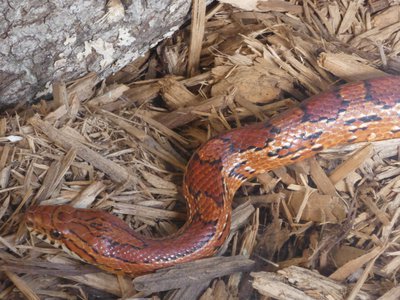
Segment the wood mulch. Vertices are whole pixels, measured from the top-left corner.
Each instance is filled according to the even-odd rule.
[[[195,0],[191,23],[113,76],[101,81],[92,73],[73,82],[58,82],[53,85],[53,101],[43,101],[19,111],[10,111],[0,117],[0,299],[138,299],[317,299],[400,299],[400,153],[399,140],[349,146],[325,151],[315,158],[263,174],[245,184],[235,195],[232,231],[219,256],[185,264],[133,279],[100,271],[29,235],[22,221],[26,207],[37,204],[64,204],[106,210],[117,215],[143,235],[156,237],[168,235],[176,231],[185,219],[185,206],[181,194],[181,182],[186,163],[194,151],[209,138],[227,130],[266,120],[308,97],[341,83],[389,74],[400,74],[400,5],[398,1],[294,1],[242,1],[226,0],[210,5],[204,15],[204,1]]]

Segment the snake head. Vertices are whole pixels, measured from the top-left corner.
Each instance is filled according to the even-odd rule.
[[[114,273],[121,273],[122,268],[127,263],[113,256],[126,255],[130,250],[138,247],[142,247],[141,241],[131,236],[135,233],[127,224],[117,217],[102,211],[90,209],[78,209],[68,205],[52,206],[45,206],[37,206],[29,208],[25,214],[24,220],[26,226],[30,232],[38,238],[63,250],[72,256],[86,262],[96,265],[101,268]],[[133,238],[132,246],[128,247],[127,243]],[[111,265],[103,263],[103,261],[111,261]]]
[[[68,225],[72,219],[72,214],[73,208],[69,206],[35,206],[28,209],[24,218],[25,224],[29,231],[38,238],[59,248],[63,248],[66,239],[67,241],[71,233],[68,227]]]

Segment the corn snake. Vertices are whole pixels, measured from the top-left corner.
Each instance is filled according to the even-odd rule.
[[[151,272],[158,269],[212,255],[216,252],[224,242],[229,232],[231,215],[231,202],[235,192],[244,181],[261,173],[311,157],[322,150],[335,146],[366,141],[375,141],[400,137],[400,77],[389,76],[348,84],[334,88],[330,91],[314,96],[264,123],[259,123],[227,132],[211,139],[194,153],[187,166],[183,184],[183,192],[188,208],[188,219],[184,226],[173,235],[162,239],[150,239],[138,234],[119,218],[102,211],[86,209],[78,209],[68,206],[38,206],[29,208],[25,216],[25,222],[29,230],[40,238],[62,248],[71,254],[87,262],[113,273],[122,273],[134,276]]]

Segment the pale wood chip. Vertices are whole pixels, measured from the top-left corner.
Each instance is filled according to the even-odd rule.
[[[350,261],[339,268],[333,273],[328,277],[332,279],[339,281],[343,281],[353,273],[357,271],[360,268],[372,260],[376,259],[382,252],[383,248],[381,247],[376,247],[369,251],[369,252]]]
[[[91,99],[85,103],[90,107],[97,107],[113,102],[121,96],[123,95],[123,93],[130,89],[129,88],[129,87],[125,85],[121,84],[113,86],[112,86],[108,88],[108,89],[104,94]]]
[[[345,15],[344,15],[337,33],[340,35],[349,29],[353,22],[358,9],[362,3],[362,1],[358,0],[354,1],[349,1],[347,9]]]
[[[366,146],[358,150],[349,158],[332,171],[329,177],[329,178],[333,184],[335,184],[345,177],[351,172],[358,168],[366,159],[372,156],[373,152],[373,148],[372,146],[367,144]]]
[[[295,219],[297,223],[301,220],[306,221],[312,221],[322,223],[339,223],[345,219],[346,215],[346,208],[343,203],[338,197],[334,197],[330,195],[322,195],[315,191],[310,194],[302,192],[295,192],[290,194],[288,202],[288,206],[290,207],[292,212],[293,212],[297,215]]]
[[[400,298],[400,286],[396,286],[394,287],[388,291],[383,295],[376,300],[395,300]]]
[[[0,137],[1,137],[5,136],[7,129],[7,118],[3,117],[1,118],[0,119]]]
[[[277,86],[278,82],[275,80],[266,80],[266,75],[262,72],[253,66],[249,67],[245,66],[238,67],[223,79],[212,86],[211,92],[213,96],[224,94],[226,90],[234,87],[238,90],[238,94],[243,98],[250,102],[257,103],[268,103],[276,99],[281,91]]]
[[[199,282],[208,280],[213,278],[240,271],[245,271],[251,269],[254,264],[253,261],[242,256],[235,256],[233,257],[214,257],[183,264],[170,268],[165,269],[154,274],[152,274],[136,277],[133,281],[135,288],[140,291],[146,291],[146,293],[168,290],[172,288],[179,288],[187,286],[192,282]],[[185,275],[190,274],[190,277]]]
[[[191,34],[190,45],[188,57],[188,73],[191,77],[196,74],[198,69],[200,59],[200,55],[202,46],[202,42],[204,34],[205,23],[206,5],[206,0],[194,0],[192,3],[192,13]]]
[[[167,127],[171,129],[181,126],[190,122],[197,118],[201,112],[207,112],[214,108],[220,109],[226,106],[233,101],[234,92],[230,93],[231,94],[220,96],[216,96],[205,101],[199,104],[194,106],[190,106],[176,110],[173,112],[157,117],[157,121],[163,124]]]
[[[374,201],[372,201],[371,197],[368,195],[360,195],[360,197],[359,197],[370,210],[371,210],[373,214],[375,214],[380,221],[385,226],[389,225],[389,219],[387,215],[380,209],[378,207]]]
[[[31,287],[25,282],[25,280],[20,277],[16,274],[12,272],[8,271],[4,271],[5,274],[13,283],[18,289],[27,299],[36,300],[40,300],[39,296],[35,293]]]
[[[228,300],[230,296],[228,290],[227,286],[223,280],[217,280],[213,285],[213,286],[207,289],[199,299],[200,300],[211,300],[215,299]]]
[[[54,107],[59,107],[63,106],[68,107],[69,103],[68,101],[68,97],[67,88],[65,82],[61,81],[57,81],[53,83],[53,103]]]
[[[104,183],[100,182],[93,182],[93,183],[89,185],[78,194],[69,204],[77,208],[89,208],[96,198],[106,187]]]
[[[61,147],[65,147],[66,150],[73,149],[76,151],[76,154],[96,167],[104,172],[114,180],[117,182],[127,184],[128,186],[133,183],[132,179],[127,171],[122,167],[113,162],[106,159],[102,156],[96,152],[90,149],[77,141],[75,141],[73,137],[63,134],[57,129],[52,126],[48,123],[39,119],[38,117],[30,118],[30,122],[35,128],[39,129],[49,137],[50,139]]]
[[[168,210],[156,208],[140,205],[109,202],[109,204],[113,206],[113,212],[119,214],[128,214],[140,217],[145,217],[151,219],[164,219],[171,220],[169,219],[178,220],[186,220],[186,214]]]
[[[76,156],[76,150],[72,149],[63,157],[62,157],[60,161],[55,161],[52,163],[47,171],[43,184],[37,193],[35,197],[34,201],[40,202],[46,199],[51,195],[52,195],[55,190],[62,180],[65,174],[70,167]]]
[[[182,144],[187,145],[188,143],[188,141],[174,131],[169,128],[162,123],[152,118],[151,118],[144,114],[140,114],[139,117],[141,118],[147,123],[155,128],[159,130],[167,136],[175,139]]]
[[[384,10],[378,14],[374,15],[372,19],[372,24],[373,22],[374,27],[383,28],[389,25],[396,23],[400,21],[400,17],[399,13],[400,5],[394,5],[388,8],[389,9]],[[386,0],[384,0],[385,3]]]
[[[142,170],[140,172],[146,181],[150,183],[153,187],[164,189],[168,189],[170,190],[177,191],[177,189],[176,185],[171,182],[160,177],[156,175],[146,171]]]
[[[259,210],[257,209],[253,215],[252,225],[247,226],[244,232],[244,236],[240,250],[238,254],[248,258],[250,258],[255,248],[257,235],[259,228]],[[228,282],[228,286],[230,291],[235,290],[239,290],[239,285],[242,277],[242,273],[235,273],[230,276]]]
[[[129,90],[124,93],[124,96],[129,99],[133,102],[139,104],[137,105],[141,105],[155,98],[159,95],[160,90],[160,86],[158,82],[147,82],[149,83],[143,82],[144,83],[138,82],[139,83],[132,86],[131,86]],[[122,104],[119,108],[118,106],[117,109],[120,109],[124,107],[129,106],[130,102]]]
[[[362,59],[355,57],[355,56],[342,53],[337,54],[324,52],[319,55],[318,62],[319,66],[331,72],[337,76],[350,82],[353,81],[363,80],[387,75],[386,73],[381,71],[362,62]]]
[[[99,273],[97,274],[74,275],[68,276],[63,276],[63,278],[70,280],[74,282],[83,284],[91,287],[97,289],[95,290],[103,291],[121,298],[123,292],[118,281],[117,277],[113,275],[104,273]],[[128,278],[124,280],[129,280]]]
[[[161,95],[169,108],[171,109],[175,109],[200,102],[201,98],[195,95],[189,91],[183,83],[178,81],[172,77],[168,77],[159,81],[161,89]]]
[[[275,273],[267,272],[256,272],[250,273],[253,278],[253,286],[257,291],[263,295],[283,300],[286,299],[325,299],[328,295],[334,299],[343,299],[347,293],[348,289],[348,285],[343,285],[310,270],[294,266],[291,266]],[[367,293],[359,292],[358,295],[361,299],[372,299]]]
[[[333,257],[337,266],[340,267],[352,260],[357,258],[365,254],[366,254],[367,251],[355,247],[344,245],[343,245],[333,251]]]
[[[309,160],[310,164],[310,174],[318,189],[325,194],[332,196],[336,196],[336,191],[335,187],[332,183],[332,182],[326,174],[318,163],[314,158],[313,158]]]
[[[93,73],[89,73],[89,74],[83,77],[76,80],[71,84],[67,87],[67,92],[69,96],[74,95],[74,94],[78,97],[80,102],[82,102],[86,100],[91,98],[94,94],[94,87],[98,80],[97,74]]]

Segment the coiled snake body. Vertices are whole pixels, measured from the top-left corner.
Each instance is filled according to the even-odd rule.
[[[76,209],[69,206],[40,206],[29,208],[24,218],[28,229],[42,239],[62,247],[67,251],[85,261],[108,271],[136,275],[150,272],[161,268],[211,255],[223,244],[229,232],[231,219],[231,202],[235,192],[244,181],[258,174],[305,159],[324,149],[337,145],[368,141],[373,141],[400,137],[400,77],[388,76],[337,87],[330,91],[310,98],[299,105],[265,122],[230,131],[210,140],[196,151],[189,162],[184,176],[183,191],[188,207],[188,219],[184,226],[174,235],[161,239],[150,239],[138,234],[119,218],[98,210]]]

